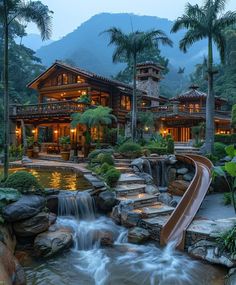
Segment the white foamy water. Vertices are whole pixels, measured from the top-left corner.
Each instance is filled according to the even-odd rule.
[[[67,226],[73,229],[74,237],[74,245],[72,249],[59,256],[53,258],[49,260],[44,260],[36,262],[26,269],[28,284],[37,285],[141,285],[219,285],[224,283],[216,283],[215,278],[219,273],[210,266],[204,265],[196,261],[192,260],[187,256],[175,251],[173,245],[169,245],[162,250],[153,244],[145,245],[135,245],[127,243],[127,229],[117,225],[110,219],[106,217],[96,217],[95,209],[92,208],[91,198],[85,194],[82,199],[75,199],[76,203],[67,198],[66,201],[61,201],[60,205],[63,216],[59,217],[57,223],[63,226]],[[101,241],[102,233],[109,232],[114,237],[114,245],[111,247],[101,247]],[[69,216],[72,211],[70,207],[75,207],[73,211],[76,216]],[[89,208],[91,212],[87,213]],[[80,203],[84,203],[83,207]]]

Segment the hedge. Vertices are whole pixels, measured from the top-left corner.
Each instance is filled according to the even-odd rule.
[[[236,134],[216,134],[215,137],[215,142],[218,142],[226,144],[235,144],[236,142]]]

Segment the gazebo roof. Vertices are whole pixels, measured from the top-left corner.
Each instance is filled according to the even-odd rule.
[[[194,84],[192,84],[189,88],[189,90],[185,92],[178,95],[177,96],[170,99],[172,101],[196,101],[201,99],[206,100],[207,96],[207,93],[198,90],[199,88],[199,86]],[[227,102],[227,100],[219,97],[215,97],[216,101],[219,102],[224,103],[222,102]]]

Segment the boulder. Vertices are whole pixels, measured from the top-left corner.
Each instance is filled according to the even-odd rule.
[[[16,245],[16,240],[11,224],[6,225],[5,223],[4,225],[0,225],[0,241],[6,245],[9,250],[13,253],[14,253]]]
[[[136,159],[131,162],[131,166],[134,170],[135,171],[139,172],[143,172],[143,166],[144,160],[142,158],[138,158]]]
[[[176,163],[177,161],[176,156],[174,155],[169,155],[166,161],[167,163],[172,165]]]
[[[167,205],[171,205],[170,204],[173,200],[172,194],[171,196],[169,193],[161,193],[158,197],[158,201],[163,203]]]
[[[158,194],[159,192],[159,190],[157,186],[149,184],[147,184],[145,188],[145,193],[152,195]]]
[[[58,195],[50,195],[46,197],[46,206],[50,211],[51,212],[57,214],[58,214]]]
[[[231,268],[229,271],[228,275],[226,277],[225,285],[235,285],[236,283],[236,268]]]
[[[192,181],[193,177],[194,177],[194,173],[190,172],[191,173],[188,173],[184,175],[183,176],[183,180],[188,182]]]
[[[188,187],[190,183],[186,181],[182,180],[176,180],[174,181],[173,181],[169,184],[168,188],[168,192],[174,195],[177,195],[182,196],[184,194]]]
[[[150,237],[150,236],[149,232],[145,229],[138,227],[137,227],[130,229],[128,232],[128,242],[137,244],[141,244],[147,241]]]
[[[177,174],[183,175],[187,174],[189,170],[188,169],[188,168],[183,167],[178,169],[177,170]]]
[[[154,184],[153,177],[149,174],[144,172],[142,173],[137,173],[138,176],[144,180],[145,184]]]
[[[200,240],[188,248],[188,253],[196,258],[197,258],[210,262],[210,263],[219,264],[227,267],[230,268],[236,265],[235,261],[231,259],[229,255],[226,252],[219,250],[218,246],[216,242],[204,240]]]
[[[13,226],[14,231],[17,236],[25,237],[36,236],[36,235],[45,231],[49,228],[50,224],[49,218],[49,214],[44,212],[40,212],[35,216],[25,220],[14,223]]]
[[[167,174],[167,179],[168,183],[172,182],[172,181],[176,180],[176,176],[177,170],[174,168],[172,167],[168,169]]]
[[[52,231],[48,231],[40,234],[35,238],[34,243],[34,248],[37,256],[48,257],[50,257],[60,252],[65,249],[69,248],[72,244],[73,242],[72,233],[67,229],[68,230],[61,229],[57,229],[59,230]]]
[[[4,218],[7,222],[14,222],[30,218],[38,214],[45,206],[45,200],[43,197],[36,195],[23,195],[18,201],[8,205],[2,209],[2,214]]]
[[[99,230],[95,230],[89,233],[90,235],[90,236],[94,242],[98,242],[99,241],[102,246],[112,246],[115,240],[115,238],[113,232],[105,229],[101,229]]]
[[[112,211],[112,209],[117,203],[115,192],[113,192],[106,190],[108,191],[101,192],[98,197],[97,201],[97,205],[99,209],[103,211],[108,212]]]
[[[21,266],[10,250],[1,242],[0,243],[0,281],[5,285],[26,285],[26,281],[23,268]]]

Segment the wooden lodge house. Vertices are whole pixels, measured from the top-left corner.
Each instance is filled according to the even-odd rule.
[[[84,134],[84,127],[79,125],[76,129],[71,128],[70,124],[71,120],[71,114],[84,111],[85,106],[77,101],[82,95],[89,95],[91,99],[91,104],[95,106],[99,105],[111,107],[114,115],[117,117],[117,126],[118,130],[124,130],[125,134],[130,134],[130,118],[129,114],[132,108],[132,86],[71,66],[60,61],[56,61],[51,67],[28,84],[28,87],[34,89],[38,92],[38,103],[27,105],[11,105],[10,113],[11,125],[11,142],[15,144],[20,143],[22,139],[21,128],[21,119],[29,128],[36,141],[40,140],[42,147],[42,151],[46,152],[51,145],[58,145],[60,136],[70,136],[72,142],[76,142],[81,149],[85,143]],[[175,141],[189,141],[191,138],[191,127],[205,121],[205,116],[206,94],[199,91],[196,86],[191,86],[190,90],[183,94],[169,100],[160,95],[159,84],[162,77],[161,75],[162,67],[151,62],[137,65],[137,82],[139,98],[139,109],[143,111],[151,111],[155,114],[156,122],[156,131],[160,132],[164,135],[171,133]],[[225,100],[217,98],[215,108],[215,117],[216,131],[220,133],[230,133],[230,113],[224,110]],[[97,129],[93,127],[92,134],[93,140],[98,137]]]

